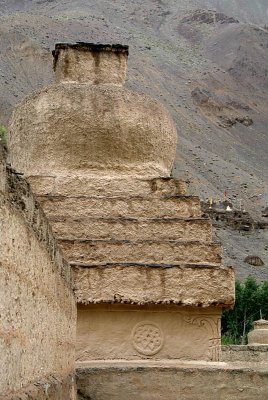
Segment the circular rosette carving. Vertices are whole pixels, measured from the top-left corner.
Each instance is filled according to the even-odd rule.
[[[164,340],[163,334],[160,328],[156,324],[151,322],[145,321],[146,322],[141,322],[137,324],[134,328],[132,332],[132,344],[135,349],[141,354],[150,356],[155,354],[159,352],[163,346]]]

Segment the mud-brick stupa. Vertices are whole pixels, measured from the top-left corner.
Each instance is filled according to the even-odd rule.
[[[123,87],[129,47],[118,45],[98,45],[87,43],[64,44],[56,44],[54,54],[55,84],[28,98],[14,111],[9,136],[10,161],[16,170],[24,173],[41,203],[62,248],[74,271],[74,289],[76,294],[78,311],[77,332],[77,359],[80,365],[109,360],[185,360],[218,361],[220,350],[220,320],[222,309],[234,305],[234,278],[233,269],[222,265],[220,244],[212,242],[211,222],[202,216],[199,198],[187,195],[185,182],[169,177],[175,156],[177,137],[175,126],[167,110],[157,101],[145,95],[133,92]]]

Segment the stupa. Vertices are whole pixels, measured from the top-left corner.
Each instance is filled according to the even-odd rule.
[[[104,45],[78,42],[73,44],[57,43],[54,54],[55,83],[24,100],[13,113],[8,140],[11,164],[18,171],[24,173],[41,203],[67,259],[73,267],[78,311],[77,332],[77,363],[113,360],[185,360],[218,361],[220,356],[220,321],[222,310],[234,304],[234,270],[222,264],[221,245],[212,241],[211,221],[202,216],[199,197],[187,195],[185,181],[171,177],[171,169],[175,157],[177,137],[175,125],[166,109],[157,101],[143,94],[133,92],[123,87],[129,47],[120,45]]]
[[[251,345],[255,345],[260,346],[258,345],[263,345],[267,346],[268,344],[268,321],[263,319],[259,319],[261,320],[254,321],[254,329],[248,333],[248,344]]]

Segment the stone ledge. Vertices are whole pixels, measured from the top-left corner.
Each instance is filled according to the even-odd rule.
[[[162,217],[201,217],[202,213],[200,203],[198,197],[173,195],[175,196],[152,197],[134,196],[127,197],[121,196],[72,196],[39,196],[38,198],[45,212],[49,219],[56,217],[76,218],[91,215],[98,217],[147,217],[151,218]]]
[[[119,196],[123,193],[128,195],[149,196],[160,196],[164,194],[169,195],[185,195],[187,188],[186,182],[184,180],[177,178],[158,178],[146,179],[135,177],[110,176],[90,175],[88,173],[72,176],[28,176],[27,179],[36,194],[41,195],[66,196],[74,193],[78,196],[86,196],[90,194],[92,196]]]
[[[137,304],[141,305],[146,304],[174,304],[178,305],[207,307],[211,306],[224,307],[231,307],[234,302],[234,270],[230,267],[214,267],[210,265],[194,266],[188,265],[180,266],[146,265],[128,264],[128,266],[120,264],[106,265],[107,266],[85,268],[77,266],[73,267],[74,271],[75,281],[74,285],[76,298],[78,303],[87,304],[110,303]]]
[[[209,243],[189,241],[190,242],[176,241],[131,241],[125,240],[121,241],[93,240],[95,241],[87,240],[82,241],[76,240],[58,240],[65,255],[70,262],[100,264],[113,262],[114,263],[123,263],[128,262],[135,263],[139,262],[145,264],[152,264],[160,262],[164,264],[177,264],[181,263],[190,264],[221,264],[222,258],[222,247],[216,243]]]
[[[104,217],[87,216],[78,218],[72,220],[81,223],[85,220],[88,224],[93,221],[100,222],[122,222],[120,223],[128,222],[132,222],[136,223],[140,222],[153,223],[167,223],[171,222],[194,223],[194,222],[207,224],[211,227],[209,218],[195,217],[151,217],[153,218],[147,217],[123,217],[125,216],[119,217]],[[55,222],[61,222],[65,220],[64,217],[55,217],[50,219],[50,221]]]
[[[150,218],[146,219],[142,218],[108,218],[80,217],[66,220],[63,218],[54,218],[50,220],[54,232],[59,240],[69,239],[74,240],[122,240],[126,239],[131,240],[149,240],[154,238],[158,240],[188,240],[192,241],[197,240],[200,242],[212,242],[212,231],[210,221],[206,219],[194,218],[187,219],[179,218]]]
[[[164,194],[161,196],[155,197],[139,195],[135,194],[129,196],[121,194],[119,195],[107,195],[103,194],[102,196],[92,195],[49,195],[51,194],[46,195],[42,195],[38,196],[42,201],[42,199],[54,202],[66,200],[105,200],[126,200],[124,201],[131,200],[157,200],[155,199],[162,200],[189,200],[193,202],[197,202],[201,207],[200,201],[198,196],[189,195],[181,194]]]
[[[153,263],[131,262],[124,262],[118,263],[114,262],[102,263],[87,263],[83,262],[79,263],[75,262],[69,262],[72,267],[92,268],[96,268],[103,269],[101,268],[124,267],[137,267],[160,268],[164,269],[169,268],[176,268],[180,269],[191,268],[196,268],[219,269],[234,269],[230,266],[225,266],[221,264],[205,263],[207,264],[201,263],[175,263],[171,264],[163,263]]]
[[[210,371],[234,371],[249,372],[252,370],[249,365],[242,366],[229,362],[197,361],[193,361],[170,359],[163,359],[159,360],[104,360],[76,361],[76,372],[92,370],[93,372],[107,370],[124,371],[133,370],[144,371],[152,369],[163,370],[167,370],[171,369],[185,371],[203,370]],[[259,368],[253,368],[268,375],[268,365],[261,364]]]

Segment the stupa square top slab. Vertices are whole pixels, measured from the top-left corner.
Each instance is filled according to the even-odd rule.
[[[57,52],[61,50],[64,50],[69,48],[86,51],[110,51],[126,53],[128,55],[129,46],[128,45],[116,44],[109,44],[95,43],[79,41],[74,43],[68,42],[64,42],[56,43],[55,45],[55,49],[52,53],[56,61]]]
[[[54,58],[54,62],[53,66],[55,71],[57,82],[64,81],[74,81],[82,83],[105,84],[105,83],[122,85],[125,79],[128,53],[128,46],[126,46],[115,44],[111,45],[107,44],[98,44],[82,42],[78,42],[76,43],[60,43],[56,44],[55,49],[52,53]]]

